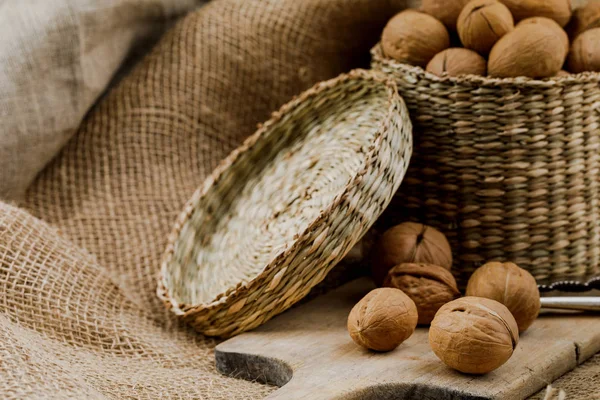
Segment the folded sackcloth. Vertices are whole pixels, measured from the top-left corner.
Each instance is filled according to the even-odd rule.
[[[205,2],[205,0],[71,0],[62,1],[29,0],[25,1],[8,1],[0,3],[0,35],[2,42],[0,49],[0,200],[19,200],[32,180],[66,143],[76,130],[85,114],[105,89],[121,65],[132,52],[139,52],[158,37],[175,18]]]
[[[160,40],[159,44],[97,104],[65,147],[27,190],[21,208],[0,204],[0,358],[0,392],[8,398],[259,398],[272,391],[271,387],[221,376],[214,368],[214,342],[174,322],[156,297],[156,274],[174,220],[189,197],[222,158],[243,141],[270,112],[316,82],[360,66],[368,66],[368,51],[378,38],[387,19],[407,5],[402,1],[378,0],[215,0],[184,18]]]

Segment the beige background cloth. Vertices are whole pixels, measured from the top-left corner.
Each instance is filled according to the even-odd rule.
[[[145,46],[160,35],[172,19],[201,4],[201,0],[3,0],[0,4],[0,199],[13,200],[20,198],[33,179],[64,145],[76,130],[85,114],[104,90],[121,64],[134,49]]]
[[[183,204],[217,163],[255,129],[255,124],[267,118],[270,112],[314,82],[334,76],[355,66],[368,65],[368,50],[377,39],[386,20],[406,5],[403,1],[373,0],[216,0],[178,22],[142,62],[96,105],[64,148],[27,190],[21,208],[0,202],[0,336],[0,391],[6,398],[208,398],[212,399],[261,398],[275,388],[221,376],[214,368],[214,340],[202,337],[172,319],[155,297],[156,275],[168,233]],[[587,376],[599,370],[593,362]],[[578,393],[568,383],[564,385],[570,393]],[[583,395],[589,394],[589,383]]]

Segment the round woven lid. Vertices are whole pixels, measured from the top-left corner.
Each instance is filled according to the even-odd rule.
[[[176,222],[162,265],[158,293],[170,309],[202,333],[212,336],[230,336],[255,327],[288,308],[307,294],[367,231],[388,204],[404,176],[412,149],[411,123],[406,108],[393,83],[372,72],[358,71],[318,84],[284,106],[239,148],[232,153],[193,196]]]

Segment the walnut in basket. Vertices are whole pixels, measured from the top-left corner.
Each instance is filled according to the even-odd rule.
[[[588,71],[600,72],[600,28],[593,28],[595,29],[588,30],[579,35],[572,44],[567,63],[569,72],[578,73]]]
[[[566,29],[569,34],[570,39],[574,40],[582,33],[587,30],[600,27],[600,1],[590,1],[582,7],[577,8],[573,13],[571,20],[567,26]]]
[[[524,19],[537,16],[549,18],[555,20],[563,28],[570,20],[572,12],[570,0],[501,0],[510,10],[516,22]]]
[[[450,38],[447,30],[441,22],[429,15],[415,10],[406,10],[394,16],[387,24],[383,31],[381,41],[383,51],[385,55],[398,61],[417,66],[425,67],[430,60],[438,53],[450,46]]]
[[[445,76],[478,75],[485,76],[487,68],[487,62],[481,55],[471,50],[463,48],[450,48],[438,53],[428,64],[426,70],[438,76]]]
[[[555,31],[541,24],[519,24],[514,30],[505,35],[495,44],[490,53],[488,63],[488,74],[495,77],[515,77],[524,76],[534,78],[544,78],[553,76],[560,71],[565,61],[564,44]]]
[[[461,11],[470,0],[422,0],[421,10],[441,21],[448,29],[452,31],[456,30],[458,17]]]
[[[516,25],[519,26],[530,24],[536,25],[547,28],[553,31],[557,36],[560,40],[563,45],[564,49],[565,56],[569,53],[570,45],[569,38],[565,30],[558,25],[555,21],[548,18],[540,17],[531,17],[523,20]]]
[[[464,8],[460,14],[458,19],[457,26],[459,36],[464,47],[478,52],[482,54],[487,54],[498,40],[514,28],[514,23],[513,18],[508,8],[503,4],[497,0],[471,0]]]

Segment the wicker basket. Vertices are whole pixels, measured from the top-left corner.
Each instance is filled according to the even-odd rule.
[[[600,104],[600,74],[588,73],[540,81],[525,78],[499,79],[471,76],[460,78],[440,78],[421,69],[386,59],[378,44],[372,51],[372,67],[394,78],[410,112],[415,129],[415,149],[406,179],[382,221],[382,228],[406,219],[419,220],[438,227],[448,235],[455,252],[455,272],[459,281],[463,285],[476,267],[488,260],[511,260],[530,271],[540,283],[562,279],[583,279],[599,273],[600,257],[600,136],[598,108]]]
[[[412,149],[411,125],[406,108],[393,83],[372,72],[356,71],[317,85],[283,107],[251,137],[225,160],[193,196],[178,219],[167,249],[161,271],[158,294],[172,311],[205,335],[228,337],[258,326],[304,297],[350,249],[374,223],[391,200],[405,173]]]

